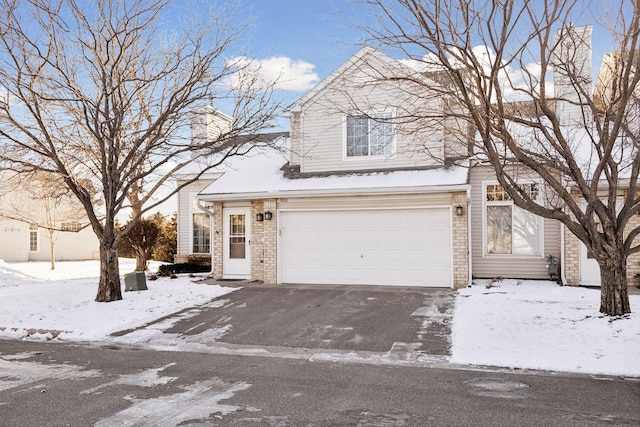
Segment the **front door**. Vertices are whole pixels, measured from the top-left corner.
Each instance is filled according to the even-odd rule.
[[[599,265],[595,259],[591,255],[584,244],[580,242],[580,285],[585,286],[600,286],[601,284],[600,270]]]
[[[223,210],[223,277],[229,279],[251,279],[250,220],[250,208],[229,208]]]

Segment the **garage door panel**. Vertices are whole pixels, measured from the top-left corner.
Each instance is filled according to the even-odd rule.
[[[451,260],[450,210],[445,208],[394,210],[320,211],[280,212],[280,276],[283,283],[317,283],[422,286],[451,286],[452,279]]]

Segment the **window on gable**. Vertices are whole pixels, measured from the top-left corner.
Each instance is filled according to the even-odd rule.
[[[490,254],[517,255],[541,255],[542,230],[540,217],[516,206],[510,197],[499,184],[490,184],[485,186],[485,219],[486,241],[485,253]],[[539,196],[539,183],[527,183],[520,186],[533,200],[537,200]]]
[[[346,153],[347,157],[379,156],[393,154],[393,131],[390,113],[379,114],[375,117],[357,116],[348,116],[346,126]]]

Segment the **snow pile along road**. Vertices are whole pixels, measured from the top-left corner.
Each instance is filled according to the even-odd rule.
[[[7,263],[0,260],[0,337],[9,338],[77,340],[86,341],[98,341],[117,331],[141,326],[149,322],[184,309],[209,302],[215,298],[230,292],[235,289],[192,282],[199,279],[182,276],[177,279],[162,277],[155,281],[147,281],[148,291],[123,292],[123,300],[109,303],[98,303],[94,301],[97,292],[99,265],[98,261],[58,262],[54,271],[49,270],[49,262]],[[120,273],[134,271],[135,260],[120,259]]]

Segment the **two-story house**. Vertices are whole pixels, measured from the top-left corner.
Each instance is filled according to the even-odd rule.
[[[291,127],[290,136],[277,135],[283,150],[262,150],[230,160],[225,166],[182,191],[179,203],[180,220],[179,241],[184,253],[211,253],[214,277],[250,279],[274,283],[398,285],[410,286],[465,287],[470,281],[470,254],[468,203],[470,198],[469,171],[467,162],[445,164],[447,150],[444,133],[433,127],[417,128],[415,123],[394,120],[400,112],[387,107],[393,97],[403,96],[403,89],[391,82],[370,84],[378,67],[404,67],[401,63],[366,46],[288,109]],[[434,99],[425,101],[424,108],[439,108]]]
[[[196,255],[211,258],[214,278],[259,280],[268,283],[398,285],[460,288],[468,285],[473,277],[506,277],[532,279],[549,279],[548,254],[562,261],[564,283],[597,285],[599,274],[583,245],[557,221],[539,217],[517,207],[497,182],[494,170],[472,154],[462,138],[452,137],[452,122],[444,126],[411,120],[411,109],[419,108],[437,111],[450,107],[436,94],[432,97],[393,79],[380,79],[380,69],[393,73],[416,73],[400,62],[370,47],[365,47],[288,108],[290,134],[263,134],[282,149],[255,149],[251,155],[234,158],[179,192],[179,262]],[[523,171],[521,185],[532,197],[545,200],[540,179]],[[575,27],[583,33],[585,44],[577,46],[581,55],[590,61],[590,27]],[[576,114],[574,102],[555,107],[567,121]],[[591,73],[590,62],[584,68],[585,77]],[[562,80],[555,81],[561,91]]]

